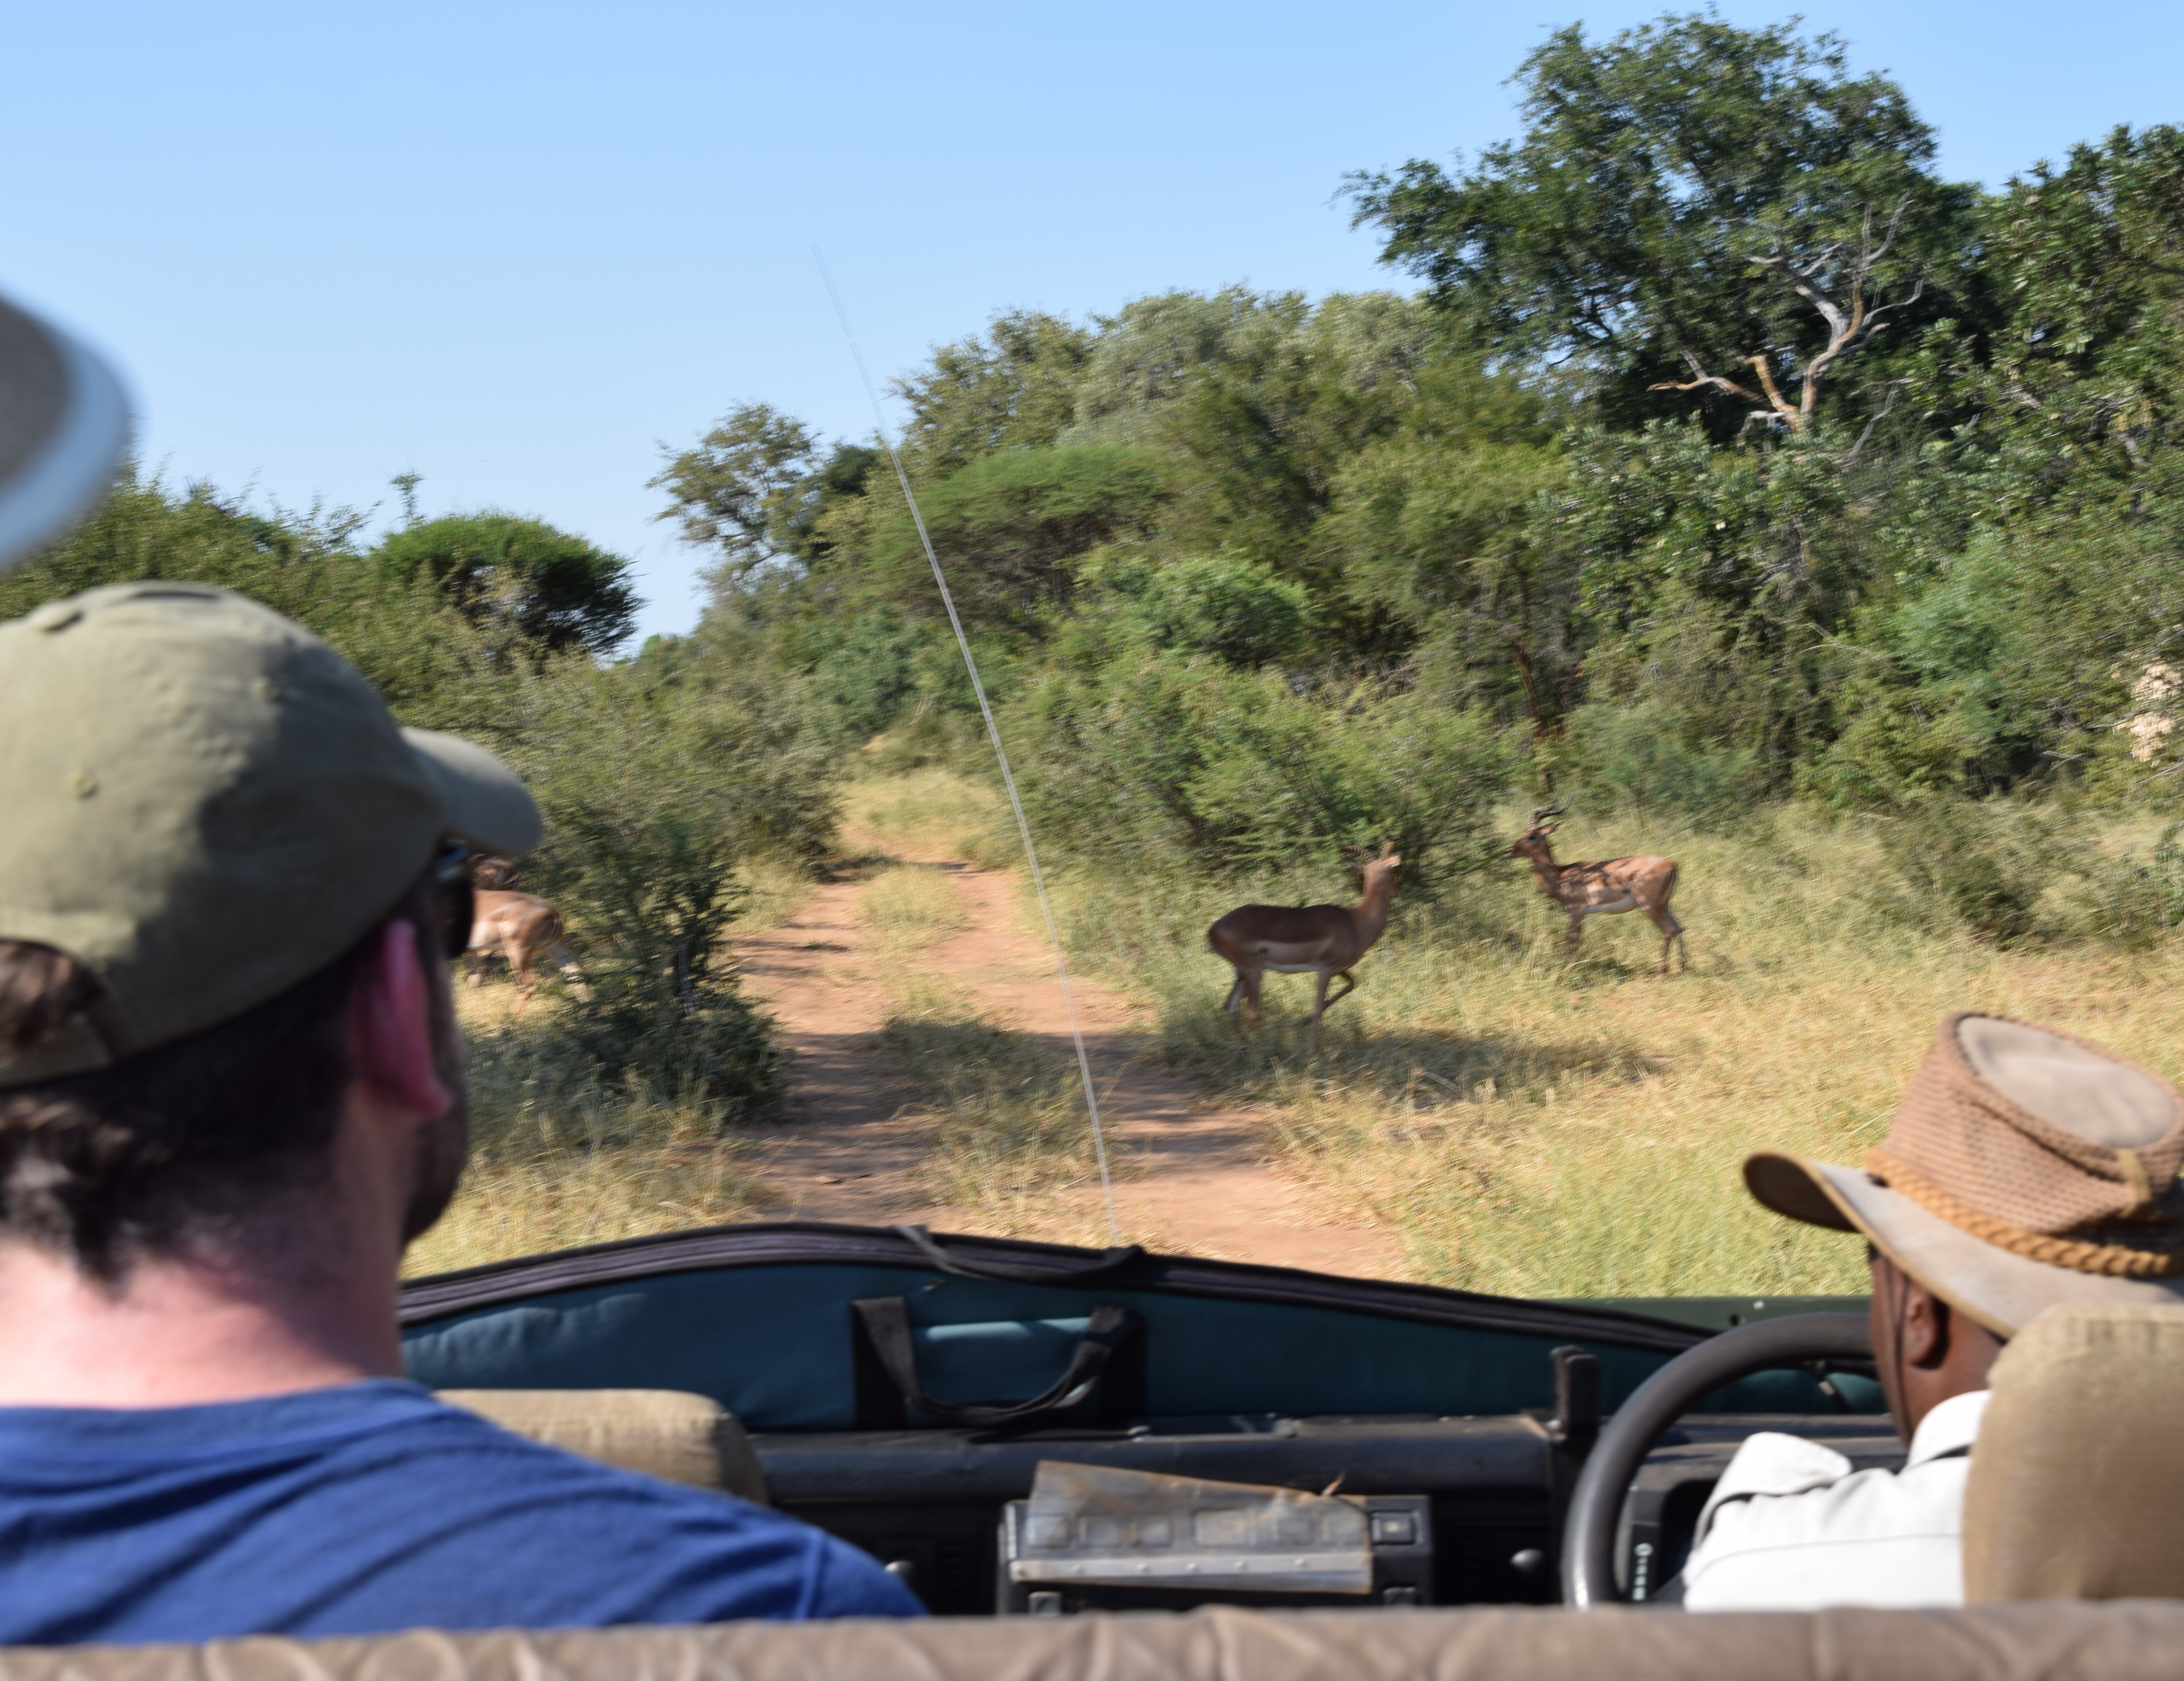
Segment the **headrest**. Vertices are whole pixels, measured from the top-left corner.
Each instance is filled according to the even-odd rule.
[[[688,1485],[722,1490],[763,1505],[768,1499],[763,1471],[741,1423],[709,1397],[683,1392],[644,1389],[515,1390],[459,1389],[437,1391],[438,1399],[480,1415],[515,1434],[624,1469]]]
[[[2184,1434],[2176,1427],[2179,1395],[2184,1395],[2184,1306],[2070,1304],[2044,1311],[2008,1343],[1991,1374],[1992,1393],[1972,1451],[1964,1515],[1964,1578],[1968,1601],[2059,1599],[2184,1598]]]

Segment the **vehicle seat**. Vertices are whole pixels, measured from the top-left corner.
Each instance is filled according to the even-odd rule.
[[[1992,1370],[1992,1396],[1971,1454],[1964,1514],[1964,1578],[1968,1603],[2068,1599],[2184,1598],[2184,1436],[2178,1410],[2184,1405],[2184,1306],[2071,1304],[2042,1312],[2011,1340]]]
[[[673,1482],[727,1492],[763,1505],[768,1500],[763,1471],[743,1426],[713,1399],[696,1393],[656,1389],[454,1389],[437,1391],[438,1399],[480,1415],[514,1433],[622,1468]]]

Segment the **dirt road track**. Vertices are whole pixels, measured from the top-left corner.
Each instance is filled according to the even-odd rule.
[[[919,1220],[939,1231],[978,1231],[977,1215],[924,1201],[917,1171],[923,1150],[911,1092],[878,1035],[889,1007],[888,963],[907,962],[971,993],[995,1022],[1048,1040],[1058,1055],[1068,1052],[1067,1010],[1049,952],[1019,914],[1015,878],[947,858],[909,858],[945,876],[961,900],[968,925],[905,958],[881,952],[855,914],[861,882],[850,878],[822,885],[790,921],[738,943],[749,990],[777,1018],[791,1058],[789,1099],[759,1171],[782,1200],[780,1216],[877,1224]],[[1249,1109],[1210,1106],[1184,1080],[1134,1060],[1146,1024],[1112,989],[1081,977],[1073,985],[1112,1151],[1132,1164],[1115,1187],[1123,1238],[1159,1249],[1363,1276],[1391,1275],[1398,1249],[1385,1231],[1342,1225],[1327,1217],[1302,1188],[1259,1159],[1262,1118]],[[1102,1242],[1097,1189],[1088,1191],[1059,1217],[1067,1228],[1028,1233],[1062,1242]],[[1209,987],[1223,982],[1209,958]]]

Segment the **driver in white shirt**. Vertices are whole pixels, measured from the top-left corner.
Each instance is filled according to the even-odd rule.
[[[2011,1335],[2048,1306],[2080,1300],[2175,1304],[2184,1298],[2184,1100],[2169,1082],[2083,1041],[2003,1017],[1969,1013],[1946,1017],[1882,1143],[1868,1153],[1864,1171],[1767,1152],[1747,1160],[1746,1184],[1761,1204],[1791,1218],[1866,1237],[1873,1282],[1871,1325],[1876,1367],[1892,1413],[1910,1446],[1903,1470],[1855,1472],[1842,1455],[1801,1438],[1763,1432],[1745,1441],[1707,1504],[1681,1577],[1683,1604],[1691,1610],[1814,1609],[1829,1606],[1933,1606],[1963,1603],[1960,1526],[1964,1488],[1994,1358]]]

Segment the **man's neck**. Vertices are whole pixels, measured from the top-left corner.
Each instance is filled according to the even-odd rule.
[[[69,1261],[23,1242],[0,1242],[0,1405],[148,1408],[249,1399],[328,1387],[403,1371],[395,1316],[395,1270],[315,1265],[278,1276],[276,1270],[219,1255],[140,1260],[111,1287],[85,1276]]]

